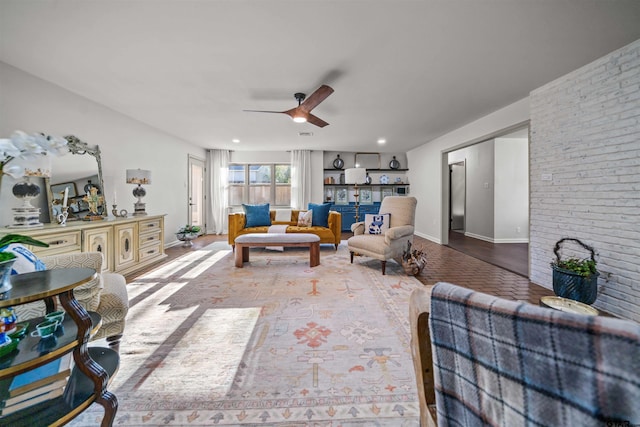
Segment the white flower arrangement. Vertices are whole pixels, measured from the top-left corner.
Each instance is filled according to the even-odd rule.
[[[15,131],[10,138],[0,138],[0,180],[4,174],[11,176],[16,179],[25,175],[23,168],[17,165],[6,167],[8,163],[17,158],[23,159],[27,161],[36,159],[42,155],[62,156],[68,152],[67,141],[64,137],[51,136],[38,133],[31,135],[21,131]]]

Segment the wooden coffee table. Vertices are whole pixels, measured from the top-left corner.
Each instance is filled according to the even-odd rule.
[[[306,233],[250,233],[236,237],[235,242],[235,266],[239,268],[243,268],[243,263],[249,261],[249,247],[256,247],[279,246],[286,247],[309,247],[310,259],[310,267],[314,267],[320,264],[320,252],[319,247],[320,237],[314,234]]]

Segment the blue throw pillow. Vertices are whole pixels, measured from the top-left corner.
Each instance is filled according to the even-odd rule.
[[[308,203],[308,209],[313,211],[312,218],[312,226],[317,226],[328,227],[328,223],[329,211],[332,205],[327,203],[323,204],[318,204]]]
[[[249,227],[270,226],[271,224],[269,205],[268,203],[264,204],[258,204],[254,205],[244,204],[242,205],[246,216],[246,223],[245,227]]]

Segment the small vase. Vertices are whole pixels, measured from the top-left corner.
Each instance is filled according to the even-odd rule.
[[[334,159],[333,164],[334,169],[342,169],[344,165],[344,161],[340,158],[340,155],[337,155],[336,159]]]
[[[198,237],[198,233],[176,233],[177,239],[184,242],[182,246],[185,247],[190,247],[194,244],[192,244],[192,240],[196,239]]]
[[[400,163],[396,158],[396,156],[393,156],[393,159],[390,161],[389,166],[390,169],[399,169],[400,165]]]
[[[12,287],[10,279],[13,265],[16,260],[15,258],[0,262],[0,293],[8,292]]]

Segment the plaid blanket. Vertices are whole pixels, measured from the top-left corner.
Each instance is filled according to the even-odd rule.
[[[435,376],[436,402],[439,426],[476,426],[480,425],[503,426],[627,426],[640,425],[640,324],[599,316],[578,315],[497,298],[446,283],[439,283],[432,290],[430,326]]]

